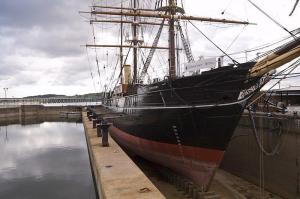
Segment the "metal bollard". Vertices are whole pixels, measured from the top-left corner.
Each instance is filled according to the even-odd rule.
[[[96,124],[97,126],[98,120],[99,119],[92,119],[93,125],[93,129],[97,127]]]
[[[99,124],[95,125],[97,126],[97,137],[102,137],[101,129],[101,125]]]
[[[110,124],[105,121],[104,121],[99,125],[101,125],[102,139],[102,145],[103,147],[107,147],[109,146],[108,139],[108,129],[111,124]]]
[[[89,121],[92,121],[92,115],[91,113],[88,117]]]

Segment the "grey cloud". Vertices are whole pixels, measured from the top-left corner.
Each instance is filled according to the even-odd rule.
[[[82,18],[78,13],[79,10],[89,10],[90,1],[81,0],[2,0],[0,2],[0,84],[8,84],[16,86],[25,84],[37,87],[41,81],[48,82],[47,86],[55,87],[55,85],[62,86],[82,86],[90,76],[89,68],[84,51],[79,47],[89,39],[91,39],[91,34],[89,24],[84,22],[86,19]],[[215,42],[225,50],[230,43],[239,32],[239,28],[232,31],[226,28],[215,27],[207,24],[202,25],[197,23],[198,27]],[[201,55],[220,55],[223,54],[219,51],[193,28],[189,28],[190,37],[195,58]],[[232,47],[228,52],[243,50],[252,47],[253,38],[258,37],[257,32],[253,32],[250,34],[242,34],[240,38]],[[100,43],[104,42],[108,43],[116,38],[112,37],[116,34],[117,29],[105,29],[105,38],[102,33],[97,38]],[[94,76],[97,81],[105,81],[111,71],[106,70],[101,80],[99,80],[95,66],[92,66]],[[190,3],[191,8],[186,10],[193,10],[197,14],[202,14],[205,10],[199,8]],[[112,6],[119,4],[120,0],[112,0],[107,3]],[[156,30],[150,35],[144,36],[154,38]],[[96,29],[100,32],[103,26],[97,25]],[[31,56],[37,57],[35,59],[25,59]],[[209,3],[207,7],[216,8]],[[106,59],[99,57],[100,62]],[[161,65],[153,61],[153,65]],[[51,61],[59,59],[58,63]],[[41,61],[40,68],[36,68]],[[209,11],[212,16],[215,12]],[[148,41],[150,46],[153,41]],[[91,61],[94,65],[92,54]],[[28,71],[33,73],[28,76]],[[166,37],[161,39],[166,41]],[[163,58],[162,61],[168,63]],[[27,61],[27,63],[22,63],[22,61]],[[162,42],[161,45],[167,44]],[[90,17],[87,13],[86,17]],[[31,60],[33,68],[31,66]]]
[[[26,29],[35,26],[48,27],[48,28],[59,25],[64,26],[65,24],[74,20],[73,18],[74,14],[71,13],[77,13],[77,9],[85,7],[89,2],[74,0],[65,1],[57,0],[21,0],[23,1],[15,0],[2,0],[0,10],[0,25],[20,28],[20,27]]]
[[[78,13],[78,10],[87,8],[88,2],[77,0],[66,1],[54,0],[26,0],[22,1],[12,0],[5,0],[0,2],[0,37],[1,35],[7,40],[13,37],[14,41],[13,43],[14,47],[31,49],[35,51],[39,51],[45,55],[50,57],[61,56],[67,56],[78,55],[80,52],[79,48],[87,38],[87,34],[86,27]]]
[[[29,48],[44,54],[46,56],[52,58],[52,57],[69,56],[76,56],[81,54],[80,45],[84,43],[84,39],[87,34],[85,31],[78,31],[74,28],[70,27],[64,27],[59,30],[53,29],[46,30],[44,29],[40,29],[31,32],[27,32],[16,39],[17,44],[24,48]]]
[[[21,66],[18,65],[13,63],[9,63],[4,61],[4,57],[0,55],[0,81],[2,80],[6,80],[10,78],[12,76],[18,73],[21,67]]]
[[[37,76],[28,74],[18,73],[20,74],[15,75],[11,78],[8,80],[10,80],[8,86],[15,87],[23,85],[32,85],[37,83],[37,79],[40,79]]]
[[[65,61],[65,65],[63,67],[59,68],[59,72],[57,74],[50,82],[53,85],[67,85],[65,86],[74,85],[84,85],[84,80],[90,78],[89,73],[89,67],[85,56],[80,56],[82,57],[77,57],[76,59]]]
[[[74,63],[64,65],[64,58],[78,60],[77,58],[82,56],[83,52],[80,45],[84,44],[89,36],[88,24],[83,22],[83,20],[78,13],[79,10],[89,10],[88,6],[90,2],[78,0],[63,1],[59,0],[1,0],[0,5],[0,78],[1,84],[14,87],[22,85],[32,85],[37,84],[40,80],[49,78],[52,76],[57,77],[57,81],[50,79],[55,84],[62,85],[66,83],[75,86],[75,81],[79,81],[80,78],[85,77],[84,73],[87,71],[86,62]],[[60,65],[52,65],[46,62],[47,59],[60,59]],[[36,67],[37,63],[33,63],[41,59],[45,60],[38,69],[32,67],[31,63]],[[29,59],[26,64],[21,62]]]

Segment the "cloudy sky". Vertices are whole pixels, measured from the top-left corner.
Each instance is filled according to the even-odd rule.
[[[89,65],[85,48],[79,46],[91,40],[91,28],[84,18],[78,14],[78,10],[88,10],[92,0],[0,0],[0,97],[4,96],[3,88],[8,88],[8,97],[19,97],[31,95],[53,93],[71,95],[100,91],[99,79],[92,52],[90,56],[91,65]],[[208,2],[203,0],[185,0],[185,8],[188,13],[200,16],[225,17],[251,21],[259,24],[255,26],[226,28],[222,27],[209,28],[207,24],[197,24],[213,40],[229,52],[234,52],[258,46],[265,43],[276,41],[289,35],[259,12],[245,0],[212,0]],[[300,28],[300,8],[297,8],[293,16],[288,17],[295,0],[266,0],[262,1],[252,0],[290,30]],[[203,39],[197,31],[190,29],[190,37],[192,37],[192,47],[195,56],[206,55],[218,55],[218,51],[208,42]],[[288,85],[294,85],[298,82],[295,80],[284,83]],[[91,78],[89,66],[94,76],[94,85]],[[108,4],[113,1],[101,1]],[[111,40],[113,35],[109,35]]]

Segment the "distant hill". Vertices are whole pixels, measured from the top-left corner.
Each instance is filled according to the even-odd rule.
[[[41,95],[31,96],[23,97],[24,99],[31,98],[29,99],[40,98],[51,98],[64,97],[68,97],[66,95],[62,95],[50,94],[44,94],[46,95]]]
[[[103,94],[104,93],[88,93],[90,94],[78,95],[77,95],[71,97],[85,98],[96,98],[94,97],[102,98]]]

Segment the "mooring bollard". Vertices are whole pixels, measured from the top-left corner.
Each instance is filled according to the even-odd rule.
[[[92,121],[92,115],[89,115],[88,117],[89,121]]]
[[[111,124],[110,124],[105,121],[104,121],[99,125],[101,125],[102,139],[102,145],[103,147],[107,147],[109,146],[108,139],[108,129]]]
[[[92,119],[93,125],[93,129],[97,127],[96,124],[97,126],[98,120],[99,119]]]
[[[97,127],[97,137],[102,137],[101,128],[101,124],[97,124],[96,127],[97,125],[96,129]]]

